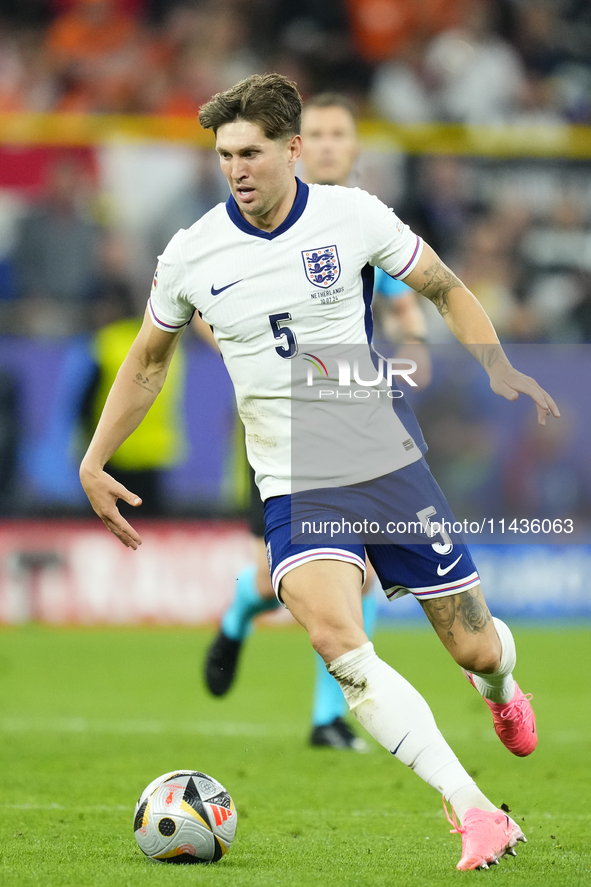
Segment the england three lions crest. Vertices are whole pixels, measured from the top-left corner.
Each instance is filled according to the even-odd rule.
[[[325,247],[302,251],[302,257],[307,278],[315,287],[328,288],[334,285],[339,278],[341,270],[336,244]]]

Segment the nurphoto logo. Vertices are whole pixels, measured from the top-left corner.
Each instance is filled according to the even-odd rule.
[[[318,398],[337,396],[364,398],[370,397],[373,389],[378,398],[383,393],[392,399],[403,397],[403,392],[395,386],[394,377],[400,377],[412,387],[417,387],[417,383],[410,377],[417,369],[417,363],[409,358],[385,358],[374,352],[373,358],[363,363],[367,365],[361,371],[359,358],[355,358],[352,362],[347,359],[335,356],[321,357],[305,351],[302,356],[310,365],[307,369],[307,387],[313,387],[316,381],[332,380],[326,362],[333,361],[338,372],[338,381],[334,379],[340,388],[350,388],[353,384],[359,387],[353,391],[341,392],[330,389],[320,389]],[[370,377],[362,379],[362,374]]]

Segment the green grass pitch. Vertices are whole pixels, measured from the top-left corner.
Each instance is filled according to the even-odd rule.
[[[236,688],[223,701],[208,697],[201,680],[202,659],[212,631],[169,629],[57,629],[31,626],[0,630],[0,885],[88,886],[217,885],[224,887],[391,885],[447,885],[474,880],[521,887],[591,885],[591,697],[589,661],[591,629],[583,627],[550,631],[514,627],[518,648],[518,679],[523,689],[534,693],[540,742],[530,759],[513,758],[494,736],[489,712],[430,631],[379,630],[375,640],[377,651],[416,685],[428,700],[442,730],[469,771],[495,803],[507,803],[529,840],[491,871],[459,873],[460,837],[449,833],[439,796],[373,741],[367,756],[307,747],[313,664],[305,633],[295,628],[262,629],[249,640]],[[236,841],[224,859],[212,866],[166,866],[148,861],[135,845],[131,814],[140,791],[155,777],[174,768],[198,768],[217,777],[233,795],[239,815]]]

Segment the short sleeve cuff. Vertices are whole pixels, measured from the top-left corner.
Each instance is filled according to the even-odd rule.
[[[414,250],[409,260],[402,270],[396,274],[390,275],[397,280],[401,280],[411,272],[417,263],[421,255],[423,247],[423,240],[415,234],[416,240]]]
[[[173,333],[183,328],[189,324],[195,311],[192,311],[188,319],[183,321],[173,320],[167,317],[163,316],[162,312],[156,307],[154,306],[151,296],[148,301],[148,306],[151,318],[155,326],[164,331]]]

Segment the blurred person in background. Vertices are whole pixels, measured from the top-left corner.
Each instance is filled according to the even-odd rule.
[[[57,93],[55,73],[43,46],[44,31],[31,28],[31,23],[27,22],[25,27],[11,28],[7,26],[0,11],[0,112],[43,111],[50,110],[55,104]]]
[[[256,51],[258,23],[255,18],[256,4],[237,3],[232,0],[206,0],[197,4],[177,4],[172,6],[165,19],[165,27],[160,39],[163,64],[156,73],[156,84],[151,83],[151,75],[146,81],[145,90],[150,96],[151,110],[156,113],[172,116],[195,116],[203,102],[214,92],[225,89],[231,83],[265,66]],[[167,43],[174,50],[166,52]]]
[[[505,338],[510,328],[512,315],[516,305],[514,295],[517,279],[517,272],[510,253],[510,245],[506,239],[501,219],[492,214],[472,223],[463,241],[462,254],[459,258],[459,272],[467,287],[472,291],[487,313],[501,338]]]
[[[233,603],[223,616],[220,629],[208,651],[205,666],[205,680],[210,691],[217,696],[225,695],[233,684],[240,654],[255,617],[280,606],[272,586],[265,546],[263,504],[254,480],[254,472],[249,467],[250,495],[248,518],[254,544],[255,560],[239,574]],[[358,138],[355,107],[347,97],[334,93],[323,93],[309,99],[305,104],[302,119],[302,179],[311,184],[348,185],[360,148]],[[310,742],[314,746],[325,746],[337,749],[367,750],[367,743],[355,735],[343,717],[347,710],[347,705],[338,683],[328,672],[321,657],[316,653],[316,673]],[[416,344],[425,341],[425,322],[414,291],[377,269],[374,288],[380,293],[382,319],[393,340]],[[365,630],[370,638],[373,634],[376,618],[375,573],[369,564],[362,603]]]
[[[59,84],[58,110],[66,112],[82,112],[128,110],[137,87],[137,71],[142,59],[145,35],[138,19],[122,9],[118,0],[74,0],[73,4],[54,19],[46,34],[46,48]]]
[[[403,55],[406,48],[420,37],[433,35],[458,25],[468,4],[466,0],[346,0],[351,30],[357,51],[364,58],[373,63],[378,63]]]
[[[161,209],[149,233],[151,244],[151,255],[161,253],[174,234],[182,228],[189,228],[194,222],[217,204],[224,200],[226,183],[221,174],[216,157],[211,151],[200,150],[196,152],[192,179],[176,198]]]
[[[99,278],[99,253],[101,232],[92,215],[92,202],[94,195],[94,186],[91,173],[86,163],[74,155],[62,155],[48,166],[44,196],[40,202],[29,210],[20,221],[11,258],[18,298],[15,306],[18,313],[17,328],[20,332],[36,336],[64,336],[87,329],[89,306]]]
[[[176,60],[192,45],[200,38],[201,20],[197,6],[189,3],[172,3],[164,2],[159,13],[159,24],[151,32],[146,61],[149,67],[149,76],[144,76],[139,98],[139,108],[144,112],[188,116],[195,114],[195,98],[179,92],[175,76]]]
[[[591,252],[591,232],[588,207],[580,194],[566,192],[561,189],[557,192],[551,210],[542,217],[538,216],[524,233],[519,243],[519,257],[523,266],[527,269],[527,283],[523,292],[525,305],[538,320],[536,333],[545,341],[580,341],[580,334],[577,330],[577,308],[585,299],[585,276],[588,272]]]
[[[583,0],[570,0],[560,3],[553,3],[546,0],[530,0],[527,3],[513,3],[512,37],[529,74],[530,79],[539,95],[538,102],[544,108],[546,119],[552,120],[552,114],[574,123],[590,123],[591,116],[591,5]]]
[[[427,123],[433,121],[436,113],[434,100],[431,91],[431,84],[425,68],[425,42],[416,40],[406,45],[391,59],[376,66],[372,80],[370,95],[370,103],[376,115],[396,123],[409,124]]]
[[[428,46],[425,59],[426,70],[434,86],[435,111],[437,119],[463,123],[488,125],[509,121],[519,104],[524,82],[524,70],[520,57],[512,45],[499,34],[496,21],[499,11],[498,5],[490,0],[474,0],[466,5],[460,26],[441,32]]]
[[[267,58],[267,69],[275,69],[298,80],[306,94],[310,95],[327,90],[338,90],[352,96],[362,104],[365,100],[365,95],[371,76],[371,64],[359,54],[352,38],[350,18],[347,6],[342,0],[284,0],[267,6],[268,14],[261,17],[268,21],[263,31]]]
[[[466,5],[464,0],[368,0],[347,0],[351,28],[356,47],[361,56],[372,63],[373,73],[369,95],[370,103],[377,115],[397,123],[408,124],[429,122],[435,119],[437,114],[432,78],[425,64],[426,49],[430,40],[442,31],[459,25]]]

